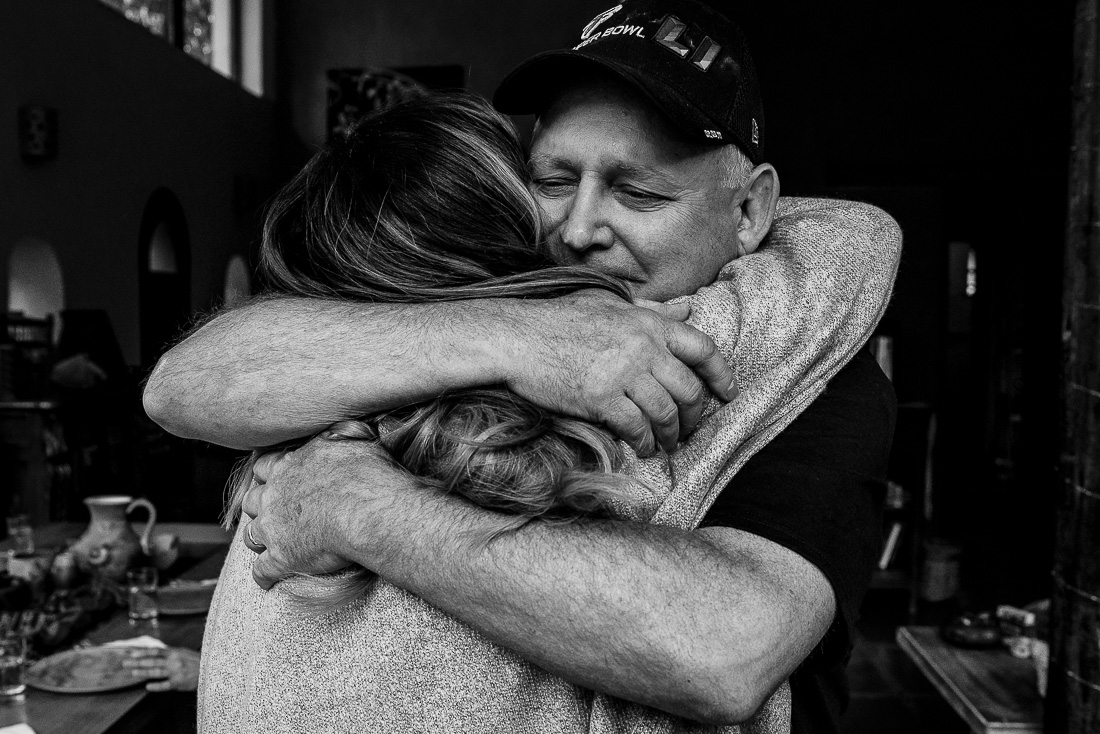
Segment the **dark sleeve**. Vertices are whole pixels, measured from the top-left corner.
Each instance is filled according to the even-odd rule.
[[[866,348],[835,376],[823,393],[790,425],[744,465],[706,515],[701,526],[722,526],[740,529],[770,539],[802,556],[821,570],[832,585],[837,601],[838,617],[806,665],[834,666],[847,655],[860,604],[874,571],[882,540],[881,515],[887,467],[896,413],[896,403],[892,386]]]

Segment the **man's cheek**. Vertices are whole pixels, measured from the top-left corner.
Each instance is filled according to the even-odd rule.
[[[576,264],[579,260],[575,252],[561,244],[559,239],[548,243],[548,255],[556,264],[565,265]]]

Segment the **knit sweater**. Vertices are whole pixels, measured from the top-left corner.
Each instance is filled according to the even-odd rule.
[[[251,579],[252,552],[243,546],[239,528],[216,589],[206,628],[199,686],[198,731],[267,734],[282,732],[507,732],[539,734],[594,732],[789,732],[791,694],[784,684],[753,719],[739,727],[708,727],[573,685],[493,643],[462,622],[381,579],[362,598],[335,612],[303,618],[288,590],[310,595],[308,580],[285,581],[265,593]],[[698,427],[672,454],[641,460],[629,450],[626,472],[637,478],[637,497],[620,508],[622,516],[692,530],[736,471],[819,395],[829,380],[866,341],[888,303],[900,251],[900,232],[889,216],[869,205],[821,200],[784,199],[765,247],[724,267],[715,283],[691,296],[692,324],[712,337],[734,370],[742,393],[726,405],[711,397]]]

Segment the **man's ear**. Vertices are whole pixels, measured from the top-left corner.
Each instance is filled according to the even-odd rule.
[[[771,164],[765,163],[755,167],[742,189],[745,193],[740,205],[741,213],[738,229],[739,256],[754,252],[769,232],[774,218],[779,196],[780,187],[778,174]]]

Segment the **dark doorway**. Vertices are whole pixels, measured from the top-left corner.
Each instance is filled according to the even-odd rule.
[[[164,187],[153,192],[145,207],[140,227],[138,252],[141,362],[144,369],[150,368],[187,325],[191,316],[190,289],[191,264],[189,235],[183,210],[176,196]]]
[[[191,319],[190,288],[191,263],[189,234],[183,210],[176,196],[164,187],[153,192],[145,207],[140,227],[138,248],[141,374],[147,374],[164,351],[179,338]],[[166,433],[146,419],[143,423],[139,477],[140,493],[156,504],[161,519],[171,521],[190,520],[193,495],[194,449],[189,442]]]

